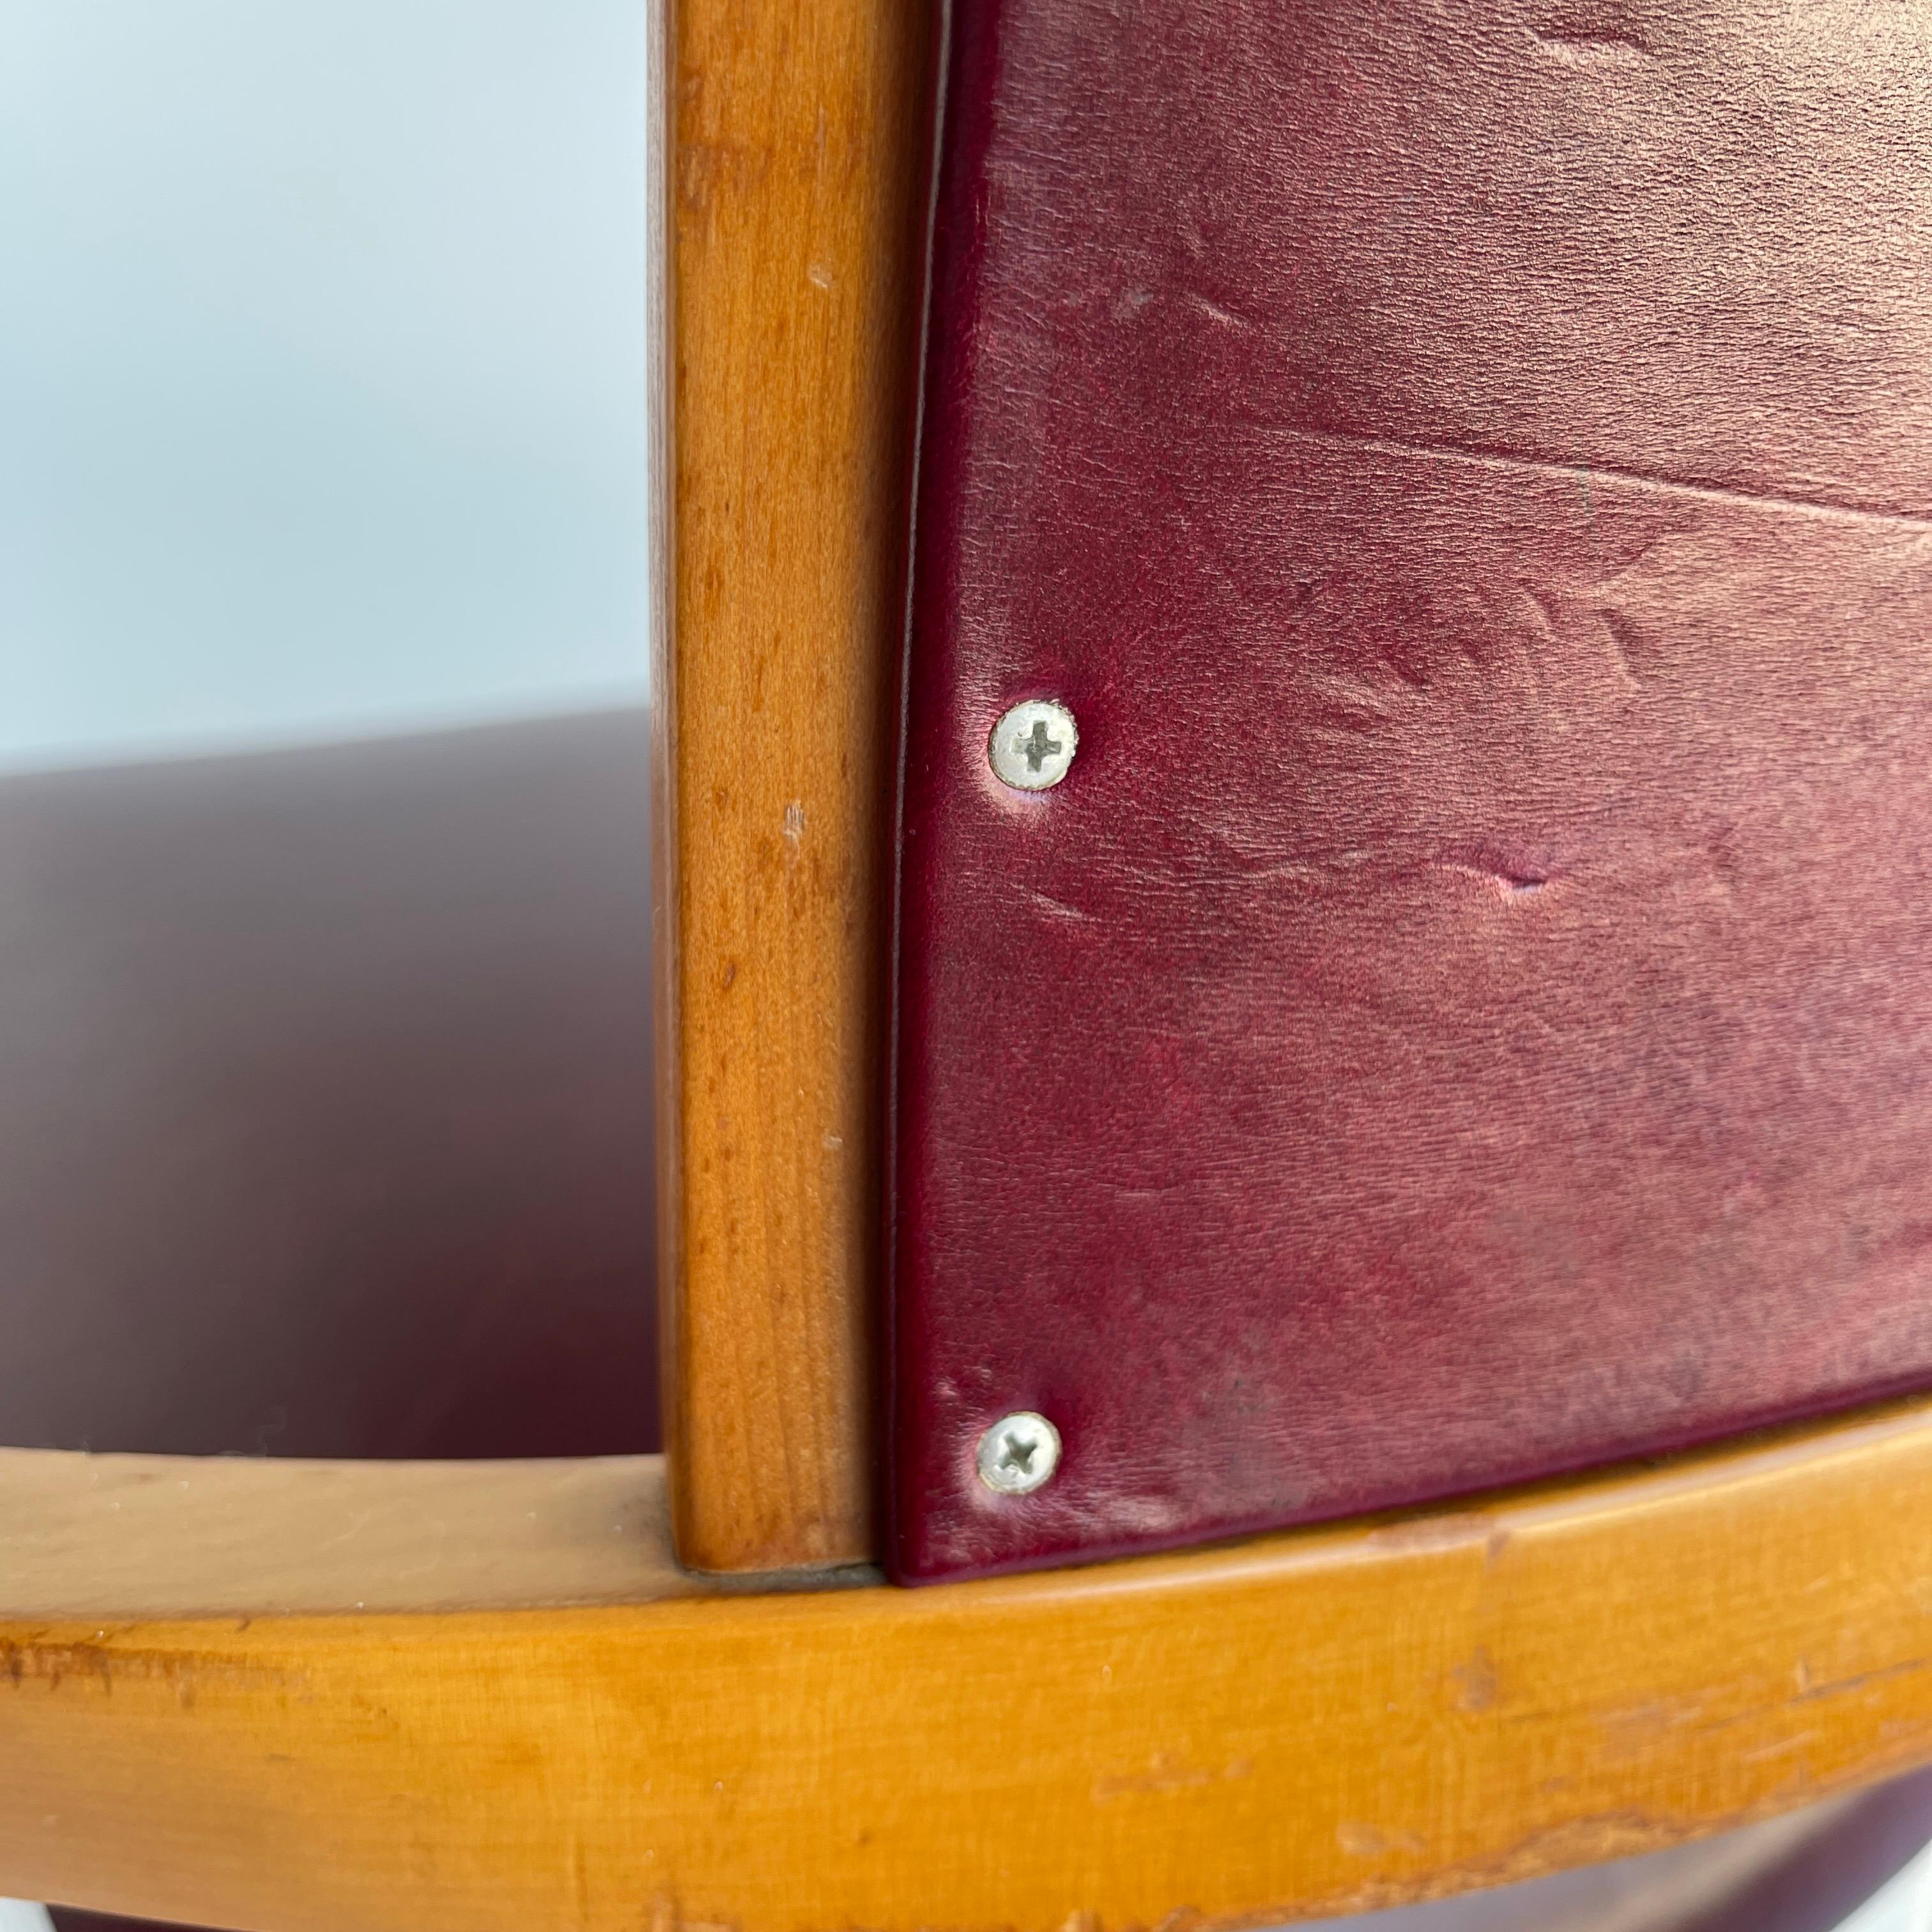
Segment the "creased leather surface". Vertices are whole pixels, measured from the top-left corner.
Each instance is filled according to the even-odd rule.
[[[1831,1],[1560,6],[1544,0],[957,0],[941,164],[910,663],[902,844],[893,1318],[894,1566],[910,1580],[1146,1547],[1413,1500],[1682,1443],[1932,1379],[1932,7]],[[1008,793],[986,768],[986,733],[1007,704],[1039,694],[1072,706],[1080,754],[1058,790]],[[1052,1417],[1066,1444],[1058,1477],[1032,1498],[996,1497],[973,1474],[980,1430],[1026,1407]]]

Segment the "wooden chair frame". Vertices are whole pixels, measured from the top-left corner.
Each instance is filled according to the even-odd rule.
[[[683,0],[657,92],[674,105],[657,340],[675,350],[667,379],[658,699],[668,1457],[536,1465],[324,1465],[0,1452],[0,1892],[276,1932],[504,1927],[818,1928],[1261,1923],[1418,1900],[1694,1838],[1932,1761],[1932,1402],[1910,1402],[1696,1454],[1406,1516],[1091,1569],[903,1593],[873,1574],[867,1343],[874,1293],[886,756],[900,620],[930,52],[922,7],[869,0]]]

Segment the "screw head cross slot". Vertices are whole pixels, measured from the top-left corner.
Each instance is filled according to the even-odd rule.
[[[982,1434],[975,1457],[979,1478],[987,1487],[1002,1495],[1026,1495],[1042,1488],[1053,1476],[1061,1453],[1061,1439],[1053,1423],[1035,1412],[1018,1412],[1003,1418]]]
[[[1053,700],[1030,700],[1011,707],[998,721],[988,739],[988,756],[994,772],[1004,784],[1021,790],[1041,790],[1058,784],[1071,766],[1078,745],[1078,733],[1072,713],[1065,706]]]
[[[1016,738],[1015,750],[1024,756],[1030,774],[1039,774],[1047,758],[1057,758],[1064,748],[1062,741],[1048,737],[1048,727],[1044,719],[1035,718],[1030,736]]]

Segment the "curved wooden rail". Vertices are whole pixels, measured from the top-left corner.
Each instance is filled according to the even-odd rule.
[[[906,1593],[871,1586],[763,1594],[698,1585],[670,1564],[658,1462],[383,1466],[0,1454],[0,1892],[278,1932],[589,1928],[1058,1928],[1279,1918],[1408,1900],[1686,1839],[1932,1760],[1932,1402],[1922,1402],[1694,1456],[1402,1518],[1090,1569]]]

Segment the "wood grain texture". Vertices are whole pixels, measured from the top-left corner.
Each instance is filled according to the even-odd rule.
[[[668,1430],[680,1553],[704,1570],[764,1570],[864,1559],[872,1550],[868,1379],[878,1238],[886,800],[903,579],[927,64],[926,8],[883,0],[820,0],[806,8],[686,0],[677,9],[674,232],[675,614],[666,688],[676,925],[664,962],[675,983],[664,1047],[677,1082],[665,1177]]]
[[[146,1596],[87,1460],[0,1456],[0,1892],[276,1932],[478,1932],[568,1922],[587,1930],[1009,1928],[1260,1923],[1419,1899],[1660,1846],[1798,1806],[1932,1759],[1932,1404],[1922,1402],[1726,1449],[1444,1510],[1100,1568],[905,1591],[697,1592],[648,1541],[650,1471],[604,1466],[639,1501],[635,1600],[617,1606],[544,1607],[608,1576],[604,1507],[577,1518],[585,1542],[433,1535],[451,1515],[446,1472],[389,1468],[380,1533],[361,1544],[333,1476],[278,1462],[237,1476],[223,1509],[196,1502],[200,1465],[149,1467],[137,1541],[172,1545],[166,1590]],[[344,1600],[392,1600],[436,1550],[438,1601],[460,1604],[468,1565],[480,1604],[437,1615],[314,1615]],[[251,1598],[232,1558],[250,1521],[278,1551],[271,1582]],[[204,1534],[214,1534],[202,1615],[181,1612]],[[290,1571],[290,1517],[314,1528],[306,1578]],[[526,1509],[532,1472],[499,1472]]]
[[[377,1613],[638,1602],[702,1589],[671,1560],[663,1459],[656,1456],[450,1462],[326,1461],[252,1456],[184,1457],[15,1450],[0,1452],[0,1547],[6,1558],[0,1601],[10,1618],[184,1617],[364,1611]]]

